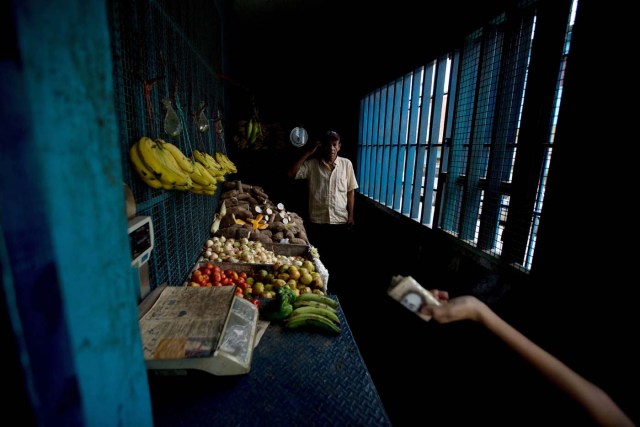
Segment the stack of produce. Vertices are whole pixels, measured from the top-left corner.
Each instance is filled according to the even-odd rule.
[[[271,300],[260,308],[260,314],[263,319],[274,321],[282,321],[285,327],[289,329],[308,329],[331,334],[337,334],[341,333],[340,322],[337,312],[338,303],[330,297],[313,293],[306,293],[296,296],[287,288],[280,288],[276,299]]]
[[[317,250],[313,247],[305,247],[285,245],[265,245],[257,241],[252,241],[247,238],[236,239],[214,236],[205,242],[201,255],[200,262],[205,263],[213,262],[225,269],[230,268],[236,268],[235,264],[246,265],[241,267],[245,271],[250,271],[258,286],[252,291],[264,299],[274,297],[269,292],[276,288],[286,285],[297,293],[312,292],[322,294],[327,293],[327,286],[329,277],[328,272],[320,260]],[[282,249],[295,248],[295,251],[286,251]],[[301,248],[306,250],[300,253]],[[273,250],[278,250],[278,254]]]
[[[245,184],[240,181],[224,181],[221,196],[222,201],[219,212],[215,216],[211,231],[214,236],[221,236],[238,239],[244,238],[265,243],[284,243],[309,245],[302,218],[296,212],[288,212],[282,203],[273,203],[261,187]]]

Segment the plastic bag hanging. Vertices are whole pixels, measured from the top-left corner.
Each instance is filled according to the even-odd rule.
[[[206,105],[205,101],[201,101],[199,108],[197,119],[197,126],[199,131],[203,133],[207,132],[209,128],[209,122],[204,112],[205,111]]]
[[[167,112],[164,119],[164,132],[171,136],[175,137],[179,135],[182,130],[182,126],[179,118],[176,112],[173,107],[170,99],[166,98],[162,100],[162,102]]]

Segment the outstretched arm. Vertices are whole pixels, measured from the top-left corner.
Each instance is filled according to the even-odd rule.
[[[424,308],[425,314],[431,315],[438,323],[447,323],[460,320],[472,320],[481,323],[501,339],[545,376],[548,380],[555,384],[575,400],[580,403],[598,424],[604,426],[636,426],[633,422],[604,391],[579,375],[563,363],[530,340],[502,319],[485,304],[473,296],[465,296],[454,298],[448,302],[448,293],[437,290],[431,291],[443,304],[439,306],[428,306]]]

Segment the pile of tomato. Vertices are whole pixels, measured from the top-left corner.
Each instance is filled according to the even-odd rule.
[[[235,295],[239,297],[247,299],[257,306],[261,305],[259,299],[252,296],[252,290],[247,281],[248,277],[246,272],[237,272],[231,269],[223,270],[222,268],[211,263],[202,264],[202,265],[192,272],[190,279],[189,286],[212,287],[217,286],[236,286]]]

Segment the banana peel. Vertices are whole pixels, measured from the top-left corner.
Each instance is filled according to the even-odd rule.
[[[245,225],[243,224],[251,223],[252,225],[252,230],[254,231],[260,229],[260,230],[268,228],[268,224],[267,223],[262,221],[264,215],[260,214],[255,218],[247,219],[246,221],[241,219],[235,219],[236,224]]]

